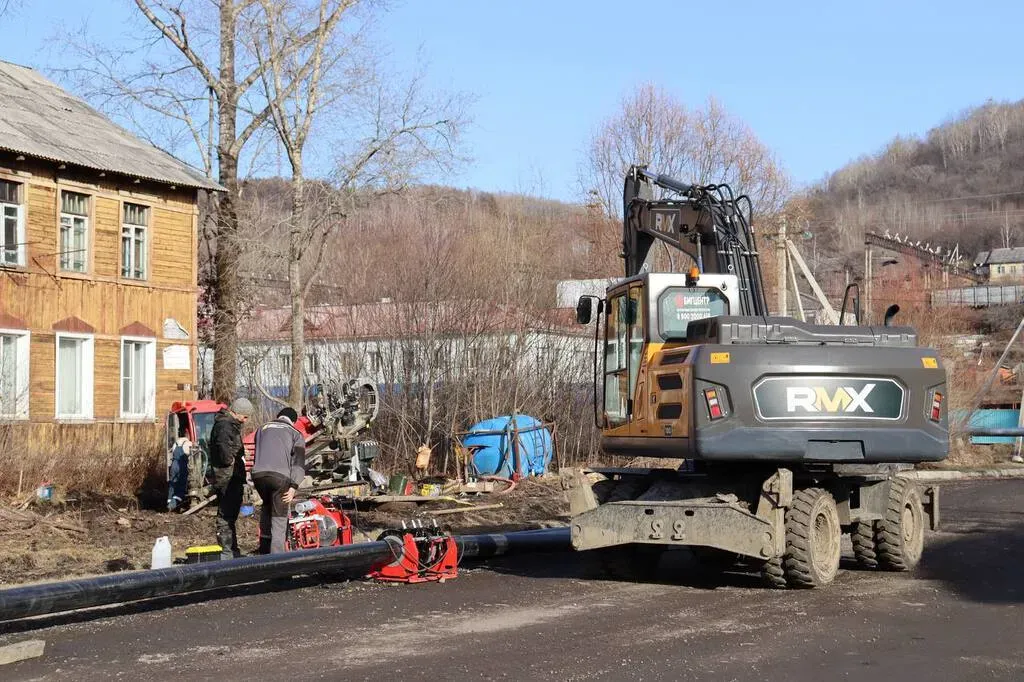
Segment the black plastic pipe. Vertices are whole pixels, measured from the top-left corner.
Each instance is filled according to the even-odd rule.
[[[403,547],[396,537],[389,540],[220,561],[114,574],[98,577],[32,585],[0,590],[0,622],[106,605],[175,595],[309,573],[334,572],[362,576],[399,558]],[[556,551],[570,548],[570,536],[568,527],[535,531],[463,536],[456,537],[460,556],[466,558],[485,558],[513,552]]]
[[[486,558],[511,553],[524,552],[564,551],[571,548],[571,536],[569,527],[562,527],[530,531],[460,536],[455,537],[461,558]]]
[[[966,434],[972,436],[1005,437],[1024,437],[1024,427],[993,428],[981,427],[969,428],[965,430]]]

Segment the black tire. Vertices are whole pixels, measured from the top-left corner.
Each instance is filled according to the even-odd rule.
[[[912,484],[905,479],[897,478],[892,481],[884,520],[876,522],[874,535],[879,566],[885,570],[896,571],[909,571],[918,565],[923,551],[925,518],[920,491]]]
[[[840,556],[841,527],[835,501],[829,492],[820,488],[811,488],[795,492],[792,507],[786,512],[786,551],[782,564],[787,584],[792,587],[803,588],[820,587],[832,583],[838,571]]]
[[[783,589],[787,587],[787,583],[783,566],[783,560],[781,556],[768,560],[762,564],[761,571],[761,577],[768,587],[779,589]]]
[[[853,550],[857,562],[862,568],[873,569],[878,567],[878,560],[875,542],[875,531],[874,524],[869,522],[859,522],[854,525],[851,535]]]
[[[610,578],[621,581],[638,582],[648,581],[656,575],[661,557],[665,548],[657,545],[629,544],[594,550],[598,553],[604,573]]]

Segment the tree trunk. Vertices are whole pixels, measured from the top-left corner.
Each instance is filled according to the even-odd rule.
[[[304,331],[305,291],[302,279],[301,264],[303,253],[302,237],[305,233],[304,194],[304,179],[301,163],[293,161],[291,224],[289,246],[288,276],[291,307],[291,353],[292,359],[289,383],[289,403],[295,410],[301,410],[303,399]]]
[[[220,6],[220,57],[219,74],[222,87],[218,104],[218,140],[217,145],[219,182],[228,190],[219,197],[218,208],[215,263],[216,276],[214,296],[215,306],[214,329],[213,396],[216,401],[230,402],[237,389],[237,328],[240,300],[238,264],[238,221],[237,206],[240,198],[236,144],[237,90],[235,75],[235,52],[236,10],[234,1],[224,0]]]

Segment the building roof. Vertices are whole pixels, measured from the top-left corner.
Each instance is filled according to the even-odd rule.
[[[1024,263],[1024,247],[1012,247],[1010,248],[997,248],[987,252],[981,252],[976,259],[975,264],[980,266],[997,264],[1018,263]]]
[[[41,159],[178,186],[217,190],[224,189],[197,170],[118,126],[80,99],[70,94],[31,68],[0,61],[0,149]]]

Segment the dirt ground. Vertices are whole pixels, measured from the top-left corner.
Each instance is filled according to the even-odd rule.
[[[27,508],[0,502],[0,586],[148,568],[153,544],[158,536],[170,536],[175,557],[181,559],[189,546],[215,544],[214,519],[217,510],[213,505],[191,516],[140,509],[136,500],[90,498],[44,503],[33,502]],[[400,527],[402,521],[414,518],[436,519],[439,524],[457,534],[507,530],[530,529],[560,524],[567,520],[568,505],[557,474],[543,478],[522,480],[509,494],[480,494],[465,500],[477,506],[501,504],[500,508],[431,517],[423,512],[458,506],[451,502],[362,504],[349,514],[355,528],[354,541],[373,540],[382,529]],[[954,448],[948,461],[926,468],[981,467],[1008,462],[1013,450],[1008,446]],[[258,506],[254,515],[238,519],[239,543],[244,554],[256,550]],[[617,466],[676,466],[681,460],[635,460],[618,462]]]
[[[149,568],[152,545],[159,536],[169,536],[175,557],[182,557],[189,546],[215,544],[214,520],[217,508],[208,507],[191,516],[140,509],[134,500],[86,499],[47,503],[33,503],[25,509],[0,504],[0,588],[22,583],[65,579],[71,577]],[[475,505],[502,504],[500,508],[437,516],[437,523],[457,533],[537,528],[560,523],[568,509],[558,476],[524,480],[507,494],[483,494],[464,498]],[[421,504],[403,502],[377,506],[364,504],[349,514],[355,528],[354,541],[372,540],[383,528],[400,527],[402,521],[414,518],[431,518],[422,512],[458,506],[450,502],[440,501]],[[254,552],[257,542],[258,506],[255,514],[238,520],[239,545],[244,553]]]

